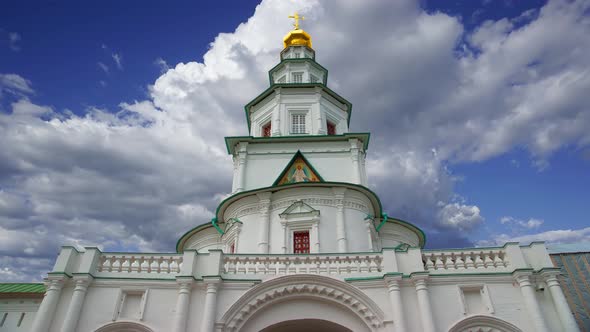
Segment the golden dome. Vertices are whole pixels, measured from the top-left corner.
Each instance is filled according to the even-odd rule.
[[[299,20],[304,20],[304,17],[295,12],[294,15],[288,17],[294,19],[294,30],[291,31],[283,38],[284,48],[291,46],[306,46],[312,48],[311,36],[306,32],[299,27]]]
[[[308,33],[301,29],[297,29],[291,31],[283,38],[284,48],[291,46],[306,46],[312,49],[312,44],[311,37]]]

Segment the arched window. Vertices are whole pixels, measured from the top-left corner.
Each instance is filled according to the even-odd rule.
[[[509,332],[521,332],[523,331],[514,325],[503,320],[499,319],[495,317],[483,315],[473,315],[475,316],[468,317],[458,322],[449,329],[449,332],[473,332],[486,331]]]
[[[142,324],[131,322],[116,322],[112,323],[109,323],[97,329],[95,332],[155,332],[150,328]]]

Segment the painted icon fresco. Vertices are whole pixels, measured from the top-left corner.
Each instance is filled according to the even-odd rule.
[[[305,182],[318,182],[322,180],[307,163],[303,157],[299,154],[291,164],[278,183],[278,185],[294,183]]]

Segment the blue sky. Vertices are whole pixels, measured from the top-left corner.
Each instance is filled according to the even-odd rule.
[[[353,3],[330,1],[248,1],[122,2],[109,1],[91,5],[77,1],[13,2],[0,6],[0,138],[5,144],[0,150],[0,237],[0,280],[37,280],[53,260],[59,244],[99,245],[108,250],[173,250],[176,237],[191,227],[207,221],[219,200],[231,189],[231,159],[224,153],[223,136],[247,134],[242,106],[267,87],[265,72],[277,63],[283,35],[291,28],[287,16],[297,9],[308,17],[302,26],[313,35],[318,62],[330,70],[329,86],[355,105],[350,130],[372,132],[368,163],[371,187],[379,194],[389,215],[415,222],[427,232],[430,247],[455,247],[498,244],[512,240],[525,242],[537,239],[555,243],[589,241],[587,210],[590,181],[590,100],[586,92],[590,86],[589,60],[583,55],[590,51],[589,1],[373,1]]]

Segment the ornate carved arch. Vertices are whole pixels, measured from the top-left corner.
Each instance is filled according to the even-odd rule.
[[[449,329],[449,332],[522,332],[522,330],[512,324],[498,318],[490,316],[482,315],[475,315],[466,318],[458,322]]]
[[[355,287],[342,281],[323,276],[313,275],[291,275],[270,280],[255,286],[248,291],[228,309],[217,326],[223,331],[231,332],[238,331],[244,323],[258,311],[273,303],[291,298],[314,297],[340,305],[347,308],[354,313],[369,327],[373,330],[380,329],[383,325],[384,314],[377,304],[361,291]]]
[[[123,321],[117,322],[109,323],[98,328],[95,332],[117,332],[121,331],[128,332],[154,332],[152,329],[144,325],[134,322],[130,322]]]

